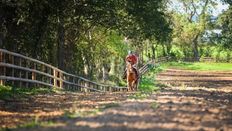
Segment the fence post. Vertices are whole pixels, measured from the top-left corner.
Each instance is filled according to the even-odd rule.
[[[53,68],[53,78],[54,76],[53,81],[53,86],[56,87],[57,87],[57,82],[56,77],[57,79],[57,73],[56,69]]]
[[[26,75],[25,76],[27,80],[29,78],[28,71],[26,71]],[[26,67],[30,67],[28,65],[28,60],[26,60]],[[28,88],[29,86],[27,81],[25,86]]]
[[[80,87],[81,85],[80,78],[79,80],[78,78],[77,83],[79,87],[78,86],[78,91],[81,91],[82,88]]]
[[[30,79],[35,80],[36,80],[36,73],[34,72],[32,72],[32,78]],[[32,69],[36,70],[36,64],[34,62],[33,65]],[[36,87],[39,85],[36,84],[32,84]]]
[[[22,67],[22,62],[20,57],[19,60],[19,66]],[[22,78],[22,71],[20,69],[19,73],[19,77]],[[22,81],[19,81],[19,87],[22,87]]]
[[[0,52],[0,62],[3,62],[3,52]],[[0,68],[1,73],[3,69],[3,74],[0,74],[1,75],[5,74],[4,73],[4,69],[1,65]],[[3,79],[0,79],[0,85],[4,85]]]
[[[14,65],[14,56],[13,55],[9,55],[9,56],[11,60],[11,64]],[[12,69],[11,76],[14,77],[15,72],[14,74],[15,71],[13,67]],[[12,85],[16,84],[14,83],[16,82],[12,81]]]
[[[32,72],[32,80],[36,80],[36,73],[34,72]],[[37,64],[33,63],[33,69],[36,70],[36,65]]]
[[[60,88],[63,88],[63,73],[61,72],[59,72],[59,79],[60,77],[59,84]]]
[[[76,84],[77,84],[76,79],[77,78],[73,77],[73,83]],[[78,88],[78,86],[75,85],[74,88],[75,92]]]
[[[106,87],[105,87],[101,85],[100,88],[101,86],[101,90],[103,90],[104,92],[108,92],[107,91]]]
[[[41,71],[47,74],[46,69],[46,68],[42,63],[41,65]],[[47,83],[47,80],[45,76],[43,74],[41,79],[42,81]]]
[[[88,88],[88,83],[86,81],[85,86],[86,87],[87,87],[86,89],[85,87],[85,91],[87,94],[88,90],[87,88]]]

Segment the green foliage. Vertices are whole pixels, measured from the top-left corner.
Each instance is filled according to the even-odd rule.
[[[123,41],[125,37],[126,37],[138,42],[132,42],[133,46],[142,50],[143,44],[142,40],[151,39],[156,39],[159,41],[164,41],[170,37],[171,30],[165,14],[165,5],[164,0],[146,0],[142,2],[138,0],[121,0],[117,1],[113,0],[88,1],[64,1],[34,0],[24,1],[1,1],[0,23],[0,48],[5,48],[11,51],[15,51],[51,64],[65,71],[87,77],[96,80],[100,79],[104,80],[109,78],[102,78],[110,72],[102,73],[104,70],[109,71],[110,69],[111,75],[118,77],[122,72],[124,58],[131,47]]]
[[[157,110],[155,109],[159,108],[159,104],[155,102],[154,102],[152,104],[151,102],[151,107],[153,110]]]
[[[155,79],[155,75],[163,70],[163,68],[161,66],[157,65],[152,65],[150,71],[144,75],[142,76],[139,86],[139,92],[138,92],[133,95],[129,96],[130,99],[144,99],[148,97],[153,93],[160,90],[160,88],[158,84],[156,83]]]
[[[18,99],[29,96],[33,95],[42,94],[52,93],[56,91],[55,90],[51,88],[41,88],[37,87],[29,88],[19,88],[8,86],[0,86],[0,99],[6,100],[11,99],[16,99],[16,98]]]
[[[117,103],[109,103],[104,105],[103,105],[101,109],[102,110],[104,110],[110,108],[118,107],[121,106]]]
[[[85,111],[77,111],[79,110],[71,111],[65,111],[64,116],[64,117],[71,118],[83,117],[87,117],[90,116],[95,115],[99,112],[101,111],[98,109],[93,109],[95,110]]]
[[[155,78],[148,76],[144,77],[146,76],[144,76],[141,81],[140,83],[139,90],[147,92],[151,92],[157,89],[155,86],[155,82],[154,84]]]
[[[117,103],[107,103],[109,104],[104,104],[97,108],[90,110],[84,110],[80,111],[79,109],[74,107],[74,109],[70,110],[66,110],[64,113],[64,117],[71,118],[85,117],[94,116],[98,114],[98,113],[103,111],[104,110],[111,108],[117,107],[121,106]]]
[[[232,68],[232,64],[230,63],[204,63],[198,62],[194,63],[186,62],[170,62],[168,63],[167,63],[163,65],[165,67],[163,68],[171,67],[183,69],[193,70],[208,71],[206,70],[218,71],[216,70],[225,71],[230,71],[232,70],[231,66]]]
[[[229,49],[231,52],[232,48],[232,32],[231,34],[232,30],[232,17],[231,19],[232,13],[232,6],[230,5],[229,9],[224,12],[222,12],[224,13],[220,16],[219,23],[221,27],[222,31],[219,37],[219,41],[220,41],[222,45],[225,49]]]
[[[0,129],[0,131],[12,131],[20,129],[21,130],[26,129],[26,130],[36,127],[45,127],[54,126],[57,124],[51,121],[39,121],[39,117],[36,116],[33,120],[30,120],[32,121],[18,126],[14,128],[4,128]]]
[[[157,65],[155,66],[151,69],[150,70],[149,72],[142,76],[142,78],[140,82],[139,89],[142,92],[146,92],[151,93],[155,91],[158,91],[160,88],[156,86],[155,79],[155,75],[163,70],[161,66]]]
[[[131,99],[136,99],[140,100],[145,99],[151,95],[151,93],[147,92],[137,92],[134,94],[129,96],[128,98]]]
[[[179,4],[183,5],[178,7],[177,8],[172,14],[173,24],[173,44],[175,44],[180,49],[176,50],[176,49],[172,50],[172,53],[177,59],[183,56],[188,58],[191,57],[198,61],[199,55],[200,57],[199,49],[201,42],[200,40],[204,37],[206,30],[212,29],[212,24],[211,20],[212,12],[209,10],[213,9],[216,4],[215,1],[211,0],[201,0],[203,1],[195,0],[190,1],[188,0],[179,0]],[[184,53],[183,54],[182,56],[178,50],[179,50]]]

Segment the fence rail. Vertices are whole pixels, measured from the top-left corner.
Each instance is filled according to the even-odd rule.
[[[111,85],[100,84],[89,80],[82,77],[71,74],[63,71],[55,67],[48,64],[26,56],[16,53],[11,52],[4,49],[0,49],[0,85],[12,85],[21,87],[44,86],[61,88],[68,89],[75,89],[75,90],[88,92],[89,91],[96,91],[100,92],[113,91],[111,92],[118,91],[126,91],[128,87],[122,87]],[[140,76],[141,76],[149,70],[149,66],[161,62],[166,61],[169,59],[165,57],[156,60],[152,60],[148,62],[143,66],[139,69]]]
[[[166,61],[170,60],[170,57],[166,56],[168,57],[161,57],[157,59],[148,61],[148,62],[139,69],[139,74],[143,75],[144,74],[150,69],[150,67],[163,62],[168,62]]]
[[[4,85],[9,84],[18,86],[22,87],[23,86],[27,87],[36,86],[45,86],[62,88],[67,89],[73,89],[81,91],[96,91],[100,92],[111,91],[124,91],[128,89],[125,87],[121,87],[117,86],[100,84],[89,80],[82,77],[67,73],[55,67],[40,61],[25,56],[20,54],[11,52],[4,49],[0,49],[0,85]]]

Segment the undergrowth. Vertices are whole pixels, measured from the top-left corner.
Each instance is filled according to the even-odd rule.
[[[0,99],[6,100],[8,99],[21,98],[33,95],[42,94],[54,93],[55,91],[55,89],[51,88],[43,88],[39,87],[27,88],[20,87],[19,89],[19,87],[5,86],[0,86]]]

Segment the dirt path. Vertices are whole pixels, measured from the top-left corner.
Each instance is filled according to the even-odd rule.
[[[162,130],[166,131],[173,130],[202,130],[222,130],[227,131],[232,130],[232,72],[198,72],[174,69],[170,69],[158,75],[157,80],[167,86],[159,92],[150,95],[144,99],[134,99],[144,95],[145,94],[131,93],[92,93],[88,94],[72,93],[68,92],[64,93],[58,93],[35,96],[23,100],[5,101],[0,101],[0,127],[13,127],[16,125],[31,121],[52,121],[51,125],[30,128],[27,130],[35,130],[41,131],[60,130],[68,131],[72,130],[91,131],[91,130],[108,131],[124,130],[129,131]],[[26,128],[20,128],[19,130],[26,130]]]

